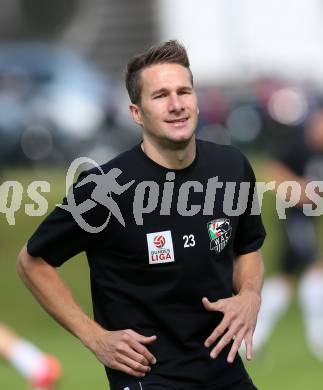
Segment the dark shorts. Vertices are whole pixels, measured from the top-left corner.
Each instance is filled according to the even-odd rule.
[[[138,379],[134,378],[126,382],[110,383],[110,390],[188,390],[181,387],[172,384],[160,378],[156,379],[152,379],[146,380]],[[214,388],[207,386],[206,390],[258,390],[248,377],[228,386],[222,387],[214,387]]]

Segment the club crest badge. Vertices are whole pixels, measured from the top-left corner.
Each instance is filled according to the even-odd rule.
[[[211,240],[210,245],[210,250],[214,250],[216,253],[220,253],[224,248],[227,244],[231,236],[232,228],[230,224],[230,219],[222,218],[211,221],[207,223],[207,227],[210,239]]]

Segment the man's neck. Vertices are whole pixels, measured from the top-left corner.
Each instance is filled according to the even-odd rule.
[[[191,164],[194,160],[196,155],[196,145],[195,136],[194,135],[190,141],[187,144],[177,148],[175,147],[168,147],[159,143],[154,142],[144,137],[141,147],[144,153],[152,160],[158,164],[166,168],[173,169],[181,169],[185,168]]]

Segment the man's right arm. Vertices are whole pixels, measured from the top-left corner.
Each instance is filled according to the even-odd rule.
[[[156,340],[156,336],[146,337],[137,333],[130,329],[117,331],[109,331],[103,328],[86,314],[76,301],[67,285],[60,276],[57,271],[42,258],[30,256],[25,246],[18,255],[17,271],[24,283],[44,309],[57,321],[66,329],[78,338],[86,347],[90,349],[103,364],[111,368],[122,371],[130,375],[138,377],[144,376],[150,369],[150,365],[157,361],[144,345],[149,344]]]

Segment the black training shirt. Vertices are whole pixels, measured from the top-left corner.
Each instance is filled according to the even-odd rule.
[[[226,362],[230,345],[213,361],[209,355],[211,348],[204,347],[204,342],[221,320],[222,313],[205,311],[201,300],[205,295],[211,301],[233,296],[232,276],[234,257],[258,250],[264,241],[265,232],[259,215],[250,215],[255,179],[252,169],[246,158],[234,147],[197,140],[197,153],[192,165],[180,170],[170,170],[159,165],[146,156],[139,145],[100,167],[105,174],[118,167],[120,175],[115,179],[120,187],[134,180],[133,184],[123,192],[107,194],[116,202],[123,218],[125,226],[104,206],[99,204],[84,213],[83,217],[90,226],[100,226],[110,217],[107,227],[99,233],[88,233],[77,223],[70,212],[57,207],[45,220],[29,240],[27,248],[30,255],[43,257],[50,265],[57,267],[76,254],[86,250],[90,271],[92,295],[95,320],[108,330],[118,330],[130,328],[146,336],[156,335],[158,340],[146,347],[156,356],[157,363],[141,382],[151,375],[159,375],[186,390],[214,389],[234,382],[246,375],[239,355],[231,365]],[[242,215],[228,215],[223,211],[225,187],[228,182],[237,182],[236,192],[229,191],[236,206],[240,182],[251,182],[251,190]],[[74,187],[74,196],[77,204],[91,198],[95,184],[90,181]],[[208,193],[208,203],[213,198],[214,208],[204,207],[208,183],[214,179],[224,183],[223,187]],[[120,372],[107,368],[108,377],[113,380],[128,376]],[[102,176],[101,171],[96,168],[81,175],[78,184],[92,174]],[[147,213],[138,213],[138,207],[147,208]],[[143,202],[140,194],[146,188]],[[134,212],[134,198],[137,208]]]

